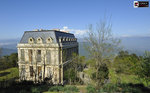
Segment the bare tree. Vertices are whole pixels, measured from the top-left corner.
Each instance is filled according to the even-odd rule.
[[[99,72],[101,67],[105,65],[106,65],[106,63],[113,59],[115,52],[119,49],[118,46],[120,42],[120,40],[119,39],[115,39],[112,34],[112,26],[110,22],[106,23],[108,22],[106,20],[102,20],[102,21],[99,22],[101,23],[97,23],[96,27],[93,27],[92,23],[91,26],[90,24],[87,32],[87,36],[85,37],[85,41],[89,43],[87,44],[86,44],[85,48],[89,53],[90,57],[95,60],[96,64],[95,66],[96,70],[96,78],[98,82],[97,83],[98,87],[100,83],[101,86],[102,81],[99,79],[102,77],[99,77]]]

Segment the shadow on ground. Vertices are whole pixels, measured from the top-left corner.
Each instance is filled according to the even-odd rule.
[[[10,74],[10,72],[2,72],[4,73],[0,73],[0,77]]]

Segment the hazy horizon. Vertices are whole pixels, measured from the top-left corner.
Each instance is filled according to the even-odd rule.
[[[150,42],[150,37],[123,37],[119,39],[123,40],[122,41],[122,43],[120,44],[123,48],[123,50],[126,50],[130,52],[128,53],[136,53],[138,55],[143,55],[145,51],[150,51],[150,45],[149,40]],[[10,39],[0,40],[0,47],[4,48],[3,49],[3,52],[5,52],[4,55],[10,54],[14,52],[17,52],[17,47],[16,47],[19,42],[21,38],[16,38],[18,39]],[[83,39],[79,38],[78,37],[79,47],[79,54],[82,56],[87,56],[88,53],[86,51],[83,46]]]

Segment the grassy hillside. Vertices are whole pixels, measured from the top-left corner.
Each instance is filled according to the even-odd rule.
[[[118,83],[116,82],[125,83],[134,83],[132,84],[141,83],[138,81],[138,77],[134,75],[118,74],[117,75],[113,69],[110,69],[109,72],[109,76],[111,80],[111,83]]]
[[[19,72],[17,67],[13,67],[15,68],[11,68],[1,71],[0,72],[0,81],[8,80],[14,78],[18,78],[19,76]]]

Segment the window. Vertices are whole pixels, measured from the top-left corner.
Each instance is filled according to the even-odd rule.
[[[38,66],[38,76],[41,77],[42,75],[42,70],[41,66]]]
[[[64,41],[67,39],[64,37],[63,40]]]
[[[50,50],[49,50],[47,51],[46,52],[46,63],[49,64],[50,64],[51,56]]]
[[[58,70],[57,68],[53,69],[55,70],[54,77],[54,82],[57,82],[57,73],[55,73],[59,71]]]
[[[28,43],[34,43],[34,40],[31,36],[28,40]]]
[[[54,51],[53,53],[54,61],[53,59],[53,64],[56,65],[56,53],[55,55],[56,51]]]
[[[67,36],[66,40],[67,42],[69,38]]]
[[[30,76],[33,77],[33,66],[30,66]]]
[[[30,43],[31,42],[34,40],[30,39]]]
[[[60,36],[59,38],[59,42],[62,42],[62,38]]]
[[[29,60],[29,62],[32,62],[33,60],[32,56],[33,58],[33,52],[30,48],[30,50],[28,50]]]
[[[50,67],[47,67],[47,77],[49,77],[49,79],[52,75],[52,71]]]
[[[46,42],[48,43],[52,43],[53,39],[50,37],[48,38],[47,38]]]
[[[41,50],[37,50],[37,62],[41,62]]]
[[[37,43],[42,43],[42,38],[40,37],[38,38],[37,39]]]
[[[21,61],[24,61],[25,59],[24,53],[24,49],[21,49]]]

